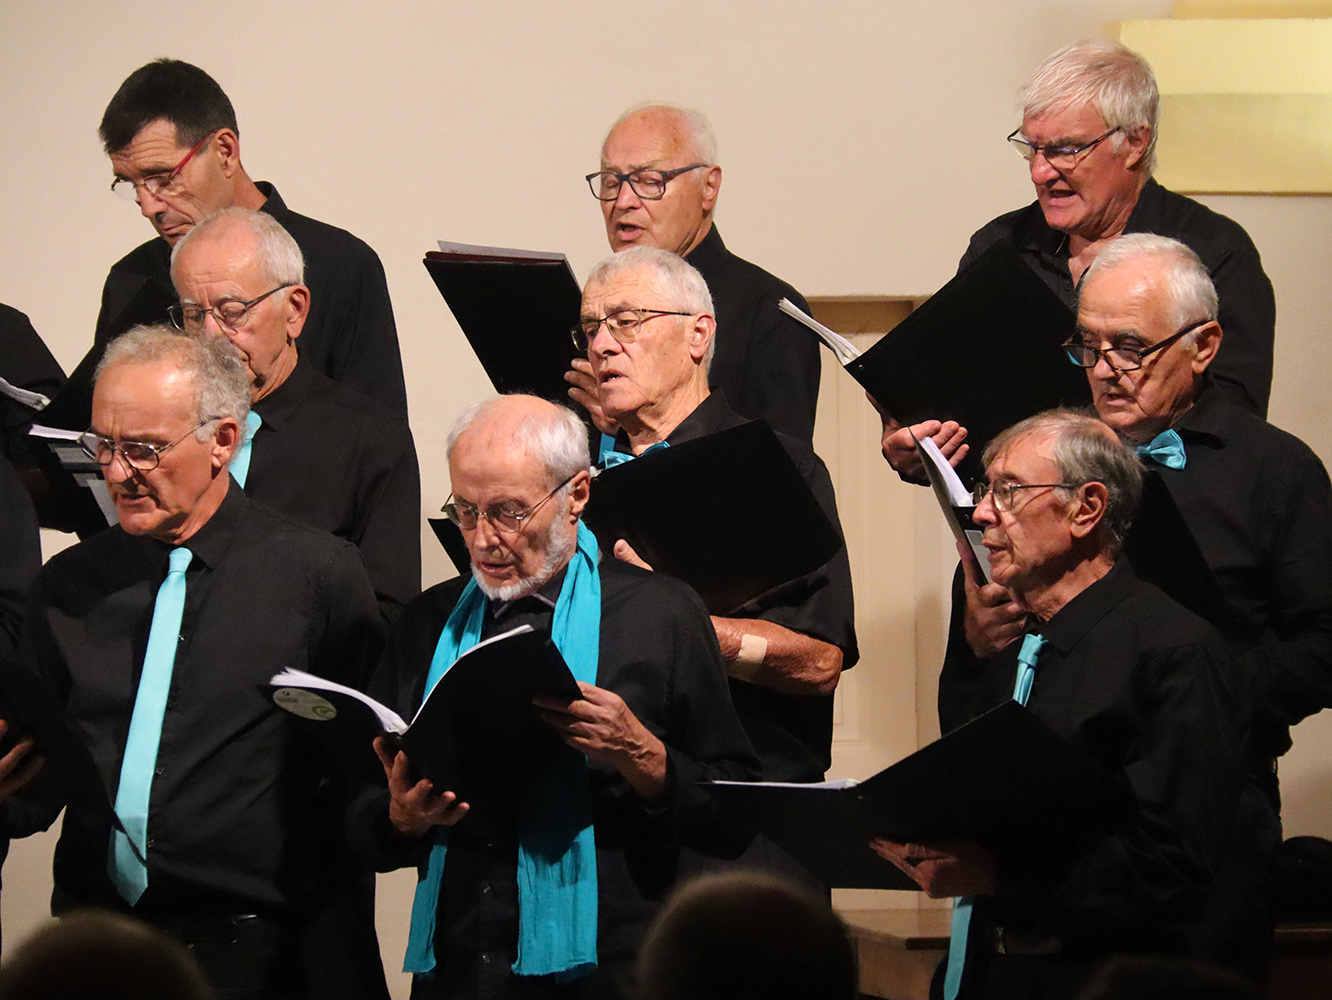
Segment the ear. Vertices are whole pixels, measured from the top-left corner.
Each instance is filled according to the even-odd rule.
[[[694,318],[693,325],[689,332],[689,350],[691,358],[700,364],[716,331],[716,322],[713,316],[708,314],[700,314]]]
[[[1090,482],[1079,488],[1079,496],[1070,514],[1070,530],[1075,538],[1087,538],[1093,533],[1105,514],[1108,506],[1108,491],[1104,484],[1097,482]]]
[[[590,496],[590,487],[591,477],[589,471],[585,470],[578,473],[571,482],[570,497],[570,521],[577,521],[586,506]]]
[[[241,434],[237,420],[233,417],[222,417],[214,423],[211,452],[212,465],[216,473],[225,471],[232,456],[241,443]]]
[[[702,203],[702,207],[705,214],[710,213],[713,209],[718,198],[722,179],[722,167],[713,164],[705,173]]]
[[[1223,333],[1221,326],[1217,321],[1213,320],[1199,329],[1193,334],[1194,340],[1194,352],[1190,362],[1195,376],[1201,376],[1213,360],[1221,344]]]
[[[241,167],[239,139],[238,135],[230,129],[225,128],[220,130],[212,137],[211,142],[217,151],[220,167],[224,176],[231,180]]]
[[[1120,148],[1125,151],[1125,166],[1129,169],[1134,169],[1142,160],[1145,155],[1152,133],[1151,127],[1145,125],[1141,125],[1125,133],[1124,145]]]
[[[307,286],[297,285],[286,290],[289,311],[286,323],[286,328],[288,344],[300,336],[307,317],[310,303],[310,294]]]

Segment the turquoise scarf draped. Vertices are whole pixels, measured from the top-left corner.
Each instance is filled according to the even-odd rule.
[[[590,972],[597,965],[597,868],[585,758],[570,755],[566,765],[534,789],[521,825],[518,865],[519,923],[517,959],[511,968],[515,974],[532,976],[553,974],[572,979]],[[601,588],[597,566],[598,542],[590,530],[579,522],[576,551],[569,564],[553,616],[552,639],[577,679],[592,685],[596,680],[599,652]],[[449,827],[438,827],[425,874],[420,877],[413,904],[404,972],[423,974],[435,969],[434,942],[437,910],[446,857]],[[472,579],[447,620],[433,656],[426,684],[427,695],[455,660],[479,641],[488,600]]]

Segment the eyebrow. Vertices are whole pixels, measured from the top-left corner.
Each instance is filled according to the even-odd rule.
[[[1079,325],[1076,329],[1076,336],[1084,342],[1094,339],[1099,340],[1104,339],[1114,346],[1118,346],[1129,340],[1136,340],[1144,343],[1146,338],[1139,332],[1131,329],[1114,331],[1107,334],[1099,334]]]
[[[645,170],[660,170],[659,166],[660,160],[655,159],[641,165],[631,165],[625,170],[621,171],[608,164],[602,160],[602,172],[628,173],[630,174]]]

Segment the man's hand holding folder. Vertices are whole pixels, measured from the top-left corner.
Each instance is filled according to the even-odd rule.
[[[1004,586],[994,583],[977,583],[983,579],[976,558],[969,545],[957,541],[956,546],[964,568],[963,577],[966,599],[964,624],[967,643],[974,655],[981,659],[991,658],[1026,631],[1027,612],[1014,600],[1012,593]]]
[[[404,753],[397,751],[385,737],[377,737],[372,744],[384,768],[390,794],[389,818],[395,829],[404,836],[415,837],[423,836],[434,826],[452,826],[458,823],[470,809],[469,804],[459,801],[454,793],[447,790],[437,793],[430,781],[419,776]]]
[[[996,863],[990,851],[971,841],[959,840],[938,842],[931,845],[897,842],[882,838],[873,838],[869,847],[881,857],[889,861],[919,885],[932,898],[994,894],[996,884]]]

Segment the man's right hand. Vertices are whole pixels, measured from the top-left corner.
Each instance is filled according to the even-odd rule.
[[[1026,631],[1026,611],[1015,602],[1010,591],[1001,585],[993,583],[977,583],[983,579],[978,561],[968,545],[957,541],[956,546],[963,563],[963,578],[966,595],[965,634],[967,642],[974,655],[981,659],[990,659]]]
[[[45,763],[45,759],[39,756],[28,756],[34,745],[32,738],[23,738],[0,759],[0,802],[5,800],[33,779]],[[8,725],[0,719],[0,738],[8,731]]]
[[[421,837],[434,826],[451,826],[457,824],[469,810],[468,804],[458,801],[456,795],[449,790],[435,795],[432,783],[424,779],[416,780],[409,761],[403,753],[395,751],[385,738],[379,737],[374,740],[374,749],[384,768],[390,793],[389,818],[395,829],[404,836]]]
[[[567,395],[584,408],[590,415],[594,426],[604,434],[614,436],[619,428],[617,422],[606,415],[601,408],[597,391],[596,380],[592,372],[591,365],[586,359],[578,358],[571,362],[572,368],[564,374],[565,380],[571,384]]]
[[[955,469],[970,450],[965,441],[967,430],[955,421],[928,420],[908,427],[902,426],[867,393],[867,397],[881,417],[883,426],[881,445],[884,457],[903,481],[923,485],[929,485],[921,457],[916,447],[916,441],[930,437],[943,455]]]

